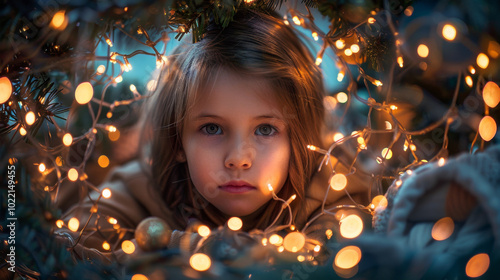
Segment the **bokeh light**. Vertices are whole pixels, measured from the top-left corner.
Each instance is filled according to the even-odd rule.
[[[8,101],[9,100],[12,93],[12,85],[10,81],[7,77],[1,77],[0,80],[0,104],[2,104]]]
[[[482,276],[488,270],[490,263],[490,259],[488,255],[484,253],[480,253],[472,257],[468,262],[466,266],[466,275],[469,277],[476,278]]]
[[[361,219],[358,215],[352,214],[345,217],[340,220],[340,232],[342,236],[342,237],[350,239],[358,237],[362,232],[363,230],[363,223]]]
[[[211,259],[206,255],[202,253],[196,253],[191,256],[189,262],[192,268],[198,271],[205,271],[209,269],[211,265]]]
[[[449,217],[446,217],[439,219],[433,226],[431,234],[433,239],[437,241],[440,241],[448,239],[453,233],[454,229],[454,224],[453,220]]]
[[[302,233],[298,232],[289,232],[285,237],[283,241],[283,245],[286,250],[290,252],[296,252],[300,250],[304,247],[305,243],[305,237]]]
[[[361,250],[356,246],[349,246],[342,248],[336,255],[334,261],[334,265],[340,268],[345,269],[349,269],[353,267],[358,264],[361,259],[362,253],[361,255]]]
[[[227,224],[229,228],[230,229],[234,231],[240,230],[242,227],[243,223],[241,219],[237,217],[233,217],[228,220]]]
[[[495,135],[497,130],[497,126],[495,121],[492,117],[488,116],[484,116],[480,122],[479,127],[479,133],[481,137],[484,141],[490,141]]]
[[[84,82],[80,84],[79,84],[75,91],[75,99],[79,104],[83,105],[88,103],[93,97],[94,92],[93,87],[89,82]]]

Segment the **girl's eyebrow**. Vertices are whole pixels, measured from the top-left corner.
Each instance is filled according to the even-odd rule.
[[[211,114],[201,113],[193,118],[196,119],[194,120],[206,118],[210,118],[223,119],[223,117],[217,115]],[[254,117],[254,119],[274,119],[280,121],[285,121],[280,117],[279,116],[272,114],[274,115],[262,115]]]

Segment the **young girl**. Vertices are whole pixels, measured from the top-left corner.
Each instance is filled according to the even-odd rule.
[[[101,198],[98,204],[98,212],[103,222],[96,223],[97,227],[105,226],[107,217],[115,217],[120,227],[133,229],[144,219],[150,216],[161,217],[179,235],[193,218],[213,228],[224,224],[230,217],[237,216],[243,220],[243,230],[265,229],[272,224],[285,224],[292,218],[294,226],[300,229],[314,216],[321,212],[331,171],[323,167],[323,172],[316,174],[321,155],[306,149],[307,145],[324,146],[322,137],[324,112],[322,75],[313,58],[291,28],[274,12],[258,12],[240,9],[228,27],[222,28],[215,24],[210,25],[201,41],[188,47],[179,47],[171,58],[159,90],[154,95],[147,110],[146,130],[151,133],[151,166],[135,162],[114,171],[101,187],[113,190],[110,199]],[[349,177],[348,191],[357,203],[366,203],[367,181],[358,173]],[[83,224],[97,196],[75,207],[66,214],[66,219],[77,216]],[[344,192],[330,192],[326,200],[326,208],[337,205],[354,203]],[[100,233],[85,236],[85,246],[101,248],[104,239],[112,239],[112,235]],[[333,216],[325,215],[315,221],[324,236],[325,227],[338,227],[338,221]],[[337,172],[348,173],[347,168],[332,157]],[[282,211],[283,201],[290,201],[291,212]],[[175,246],[173,237],[169,246]]]

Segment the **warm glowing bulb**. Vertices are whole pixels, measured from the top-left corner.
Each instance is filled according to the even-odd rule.
[[[268,184],[268,189],[271,193],[273,190],[273,186],[272,188],[271,184]]]
[[[338,82],[340,82],[344,79],[345,75],[342,71],[340,73],[339,71],[337,78]]]
[[[339,92],[336,96],[338,102],[342,103],[346,103],[348,100],[348,95],[344,92]]]
[[[471,74],[475,74],[476,70],[475,69],[471,64],[468,68],[468,69]]]
[[[304,247],[305,243],[305,237],[302,233],[298,232],[294,231],[296,232],[291,232],[285,236],[284,240],[283,241],[283,245],[286,250],[292,252],[296,252],[300,250]]]
[[[345,238],[349,238],[350,239],[358,237],[361,233],[363,229],[363,223],[361,219],[358,215],[353,214],[345,217],[340,220],[340,231],[341,235]]]
[[[80,84],[79,84],[75,92],[75,100],[80,104],[86,104],[92,99],[94,92],[92,85],[88,82],[84,82]]]
[[[416,151],[417,149],[416,145],[412,144],[410,144],[410,150],[412,151]]]
[[[478,66],[481,68],[486,69],[488,67],[489,63],[489,59],[487,55],[483,53],[480,53],[477,57],[476,61]]]
[[[97,74],[100,75],[101,75],[105,72],[106,68],[104,65],[99,65],[101,66],[98,66],[97,70]]]
[[[351,49],[346,49],[345,48],[344,53],[346,56],[351,56],[353,53]]]
[[[384,197],[386,196],[380,195],[376,195],[372,200],[371,204],[375,205],[374,206],[374,208],[376,208],[380,207],[381,209],[385,209],[387,206],[388,200]]]
[[[322,58],[321,57],[317,57],[315,63],[315,64],[319,66],[322,62]]]
[[[79,220],[76,218],[75,217],[71,218],[68,222],[68,228],[72,231],[74,232],[78,231],[79,227]]]
[[[65,14],[65,11],[58,11],[53,17],[51,21],[50,25],[53,29],[62,30],[67,26],[68,20]]]
[[[490,81],[488,82],[487,82],[482,91],[483,95],[484,102],[490,107],[493,108],[497,106],[500,101],[500,87],[494,82]]]
[[[442,218],[435,223],[432,229],[431,235],[434,240],[439,241],[445,240],[451,236],[454,230],[454,224],[453,220],[449,217],[444,217],[446,218]]]
[[[62,141],[65,146],[70,146],[72,144],[73,140],[73,138],[71,134],[70,133],[66,133],[63,137]]]
[[[440,158],[438,161],[438,166],[443,166],[445,163],[445,159],[444,158]]]
[[[211,231],[209,227],[205,225],[200,225],[202,226],[198,227],[198,231],[197,229],[199,235],[203,237],[208,237],[211,233]]]
[[[297,259],[299,262],[303,262],[305,259],[305,257],[303,255],[299,255],[298,257],[297,255]]]
[[[297,17],[299,16],[294,16],[292,19],[296,25],[300,25],[301,23],[299,18]]]
[[[376,21],[375,18],[371,17],[369,17],[367,21],[368,21],[369,25],[370,24],[376,23],[374,22]]]
[[[399,65],[401,69],[404,65],[403,57],[401,56],[400,55],[397,59],[398,65],[399,63]]]
[[[135,246],[133,242],[129,240],[126,240],[122,242],[121,247],[124,253],[125,252],[126,254],[130,254],[134,253],[135,249]]]
[[[123,81],[123,78],[120,74],[120,76],[116,77],[114,81],[116,82],[114,83],[119,83]]]
[[[112,41],[108,38],[105,39],[105,40],[107,44],[111,47],[113,47],[113,45]]]
[[[345,42],[341,39],[340,39],[335,42],[335,46],[339,49],[343,49],[345,46]]]
[[[388,148],[384,148],[381,153],[382,157],[386,159],[388,159],[392,158],[392,150]]]
[[[31,111],[27,113],[25,117],[26,122],[28,125],[32,125],[35,122],[36,118],[35,114]]]
[[[192,268],[198,271],[205,271],[209,269],[211,265],[211,259],[206,255],[202,253],[197,253],[193,255],[190,258],[189,262]]]
[[[62,227],[64,224],[65,223],[61,220],[57,220],[56,222],[56,226],[59,228],[63,228]]]
[[[471,87],[473,86],[473,82],[472,77],[467,75],[465,78],[465,81],[468,86]]]
[[[112,194],[110,189],[108,188],[106,188],[102,190],[102,197],[104,197],[106,199],[110,198]]]
[[[325,232],[325,234],[329,240],[333,235],[333,231],[331,229],[327,229]]]
[[[320,245],[316,245],[314,248],[314,252],[319,252],[321,248],[321,246]]]
[[[317,32],[313,32],[312,34],[312,38],[313,37],[315,41],[318,41],[319,37],[318,38],[318,33]]]
[[[479,133],[481,137],[484,141],[490,141],[495,135],[497,130],[497,126],[495,121],[492,117],[488,116],[484,116],[480,122],[479,127]]]
[[[342,133],[338,132],[334,134],[333,139],[336,143],[338,141],[343,138],[344,138],[344,135]]]
[[[490,260],[489,256],[485,253],[481,253],[474,256],[467,262],[466,269],[466,273],[468,277],[475,278],[482,276],[488,269],[490,264]]]
[[[352,52],[353,53],[357,53],[361,50],[360,49],[359,45],[355,44],[351,45],[350,49]]]
[[[78,172],[75,168],[71,168],[68,172],[68,174],[67,175],[70,181],[76,181],[78,178],[78,174],[79,176]]]
[[[131,279],[132,280],[148,280],[148,277],[142,274],[134,274]]]
[[[42,164],[39,164],[38,168],[40,172],[44,172],[46,169],[46,167],[44,163],[40,163]]]
[[[9,100],[12,93],[12,85],[10,81],[7,77],[1,77],[0,80],[0,104],[2,104],[8,101]]]
[[[390,105],[390,109],[392,110],[396,110],[399,108],[395,105]]]
[[[361,250],[356,246],[348,246],[343,248],[336,254],[334,262],[334,265],[340,268],[345,269],[349,269],[353,267],[358,264],[361,259]]]
[[[275,245],[280,246],[282,244],[283,240],[284,239],[280,236],[276,234],[273,234],[269,239],[269,243]]]
[[[98,159],[98,163],[100,167],[105,168],[109,166],[110,162],[109,158],[105,155],[101,155]]]
[[[417,49],[417,52],[420,57],[424,58],[428,56],[429,54],[429,48],[424,44],[420,44]]]
[[[449,24],[447,24],[443,26],[442,33],[443,37],[447,40],[451,41],[455,39],[457,34],[457,30],[456,29],[453,25]]]
[[[336,173],[330,180],[330,185],[332,189],[338,191],[342,190],[346,187],[347,183],[347,179],[345,175],[340,173]]]
[[[227,224],[229,228],[230,229],[234,231],[240,230],[242,227],[243,223],[241,219],[237,217],[233,217],[228,220]]]

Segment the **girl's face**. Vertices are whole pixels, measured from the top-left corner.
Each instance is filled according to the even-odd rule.
[[[288,126],[282,114],[283,109],[274,97],[274,93],[266,81],[254,78],[244,78],[222,71],[211,88],[198,97],[193,106],[189,108],[184,124],[182,142],[192,182],[202,196],[226,215],[235,216],[245,216],[253,213],[272,198],[272,194],[268,187],[269,183],[273,188],[275,193],[279,192],[287,180],[290,156],[290,140],[288,134]]]

